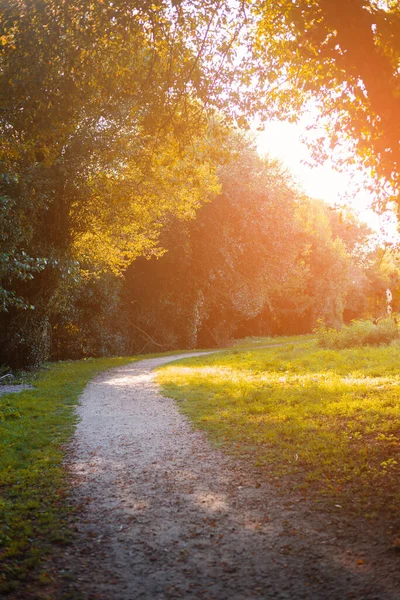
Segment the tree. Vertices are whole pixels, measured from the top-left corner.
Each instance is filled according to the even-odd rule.
[[[253,77],[258,80],[259,96],[266,106],[264,114],[294,121],[306,107],[316,108],[315,115],[325,125],[327,137],[322,136],[314,142],[315,158],[320,161],[336,155],[336,164],[340,167],[358,158],[374,178],[373,191],[379,191],[387,196],[398,195],[400,182],[400,76],[398,67],[400,59],[400,4],[394,0],[377,1],[373,0],[318,0],[280,0],[276,2],[258,3],[250,0],[247,4],[252,8],[254,37],[248,42],[251,47]],[[342,145],[347,142],[347,150]]]
[[[296,295],[301,288],[305,272],[302,258],[305,242],[300,221],[297,217],[299,195],[291,186],[289,177],[276,162],[260,159],[251,143],[239,133],[231,133],[228,143],[231,150],[231,160],[218,169],[221,186],[221,194],[200,208],[194,221],[179,225],[173,220],[165,230],[162,239],[168,252],[158,260],[139,260],[126,273],[126,303],[130,321],[133,325],[132,336],[138,339],[137,349],[156,347],[155,342],[164,348],[224,345],[243,324],[257,317],[268,307],[270,322],[276,318],[283,297]]]
[[[356,215],[349,210],[342,209],[338,210],[330,210],[330,223],[333,239],[338,239],[342,241],[349,259],[349,283],[346,296],[343,315],[344,321],[348,322],[354,319],[359,319],[371,316],[371,293],[377,274],[376,270],[377,264],[377,236],[366,224],[360,221]]]
[[[17,364],[35,362],[45,355],[45,350],[31,353],[36,330],[40,339],[46,340],[50,315],[57,310],[57,302],[82,267],[87,272],[106,270],[120,273],[136,256],[157,251],[157,242],[164,221],[170,212],[184,219],[192,217],[200,204],[216,192],[216,183],[207,136],[209,124],[203,101],[216,83],[202,73],[201,59],[212,46],[218,55],[222,37],[213,36],[217,17],[215,11],[201,10],[161,1],[132,3],[125,0],[99,2],[59,0],[8,0],[0,6],[1,67],[0,72],[0,131],[3,141],[0,157],[0,307],[9,313],[1,316],[1,327],[7,341],[0,351],[0,362],[14,356]]]
[[[300,235],[297,241],[298,251],[297,262],[301,269],[301,277],[296,288],[281,295],[275,306],[275,317],[272,328],[267,333],[279,334],[290,334],[309,333],[315,328],[318,319],[322,319],[331,326],[341,327],[344,307],[349,285],[349,268],[350,260],[343,243],[339,238],[333,239],[329,218],[329,211],[327,205],[323,202],[308,198],[304,196],[299,196],[296,213]],[[266,322],[272,318],[270,307],[266,306],[260,316],[262,322]],[[257,333],[266,333],[260,327]],[[253,325],[258,326],[257,320]]]

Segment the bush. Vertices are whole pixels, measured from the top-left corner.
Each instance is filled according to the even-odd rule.
[[[50,356],[52,360],[78,359],[89,356],[94,357],[122,355],[127,351],[126,325],[120,306],[121,279],[111,273],[102,273],[101,275],[81,278],[74,288],[69,291],[64,304],[52,320],[52,343]]]
[[[0,364],[7,365],[15,369],[38,366],[49,357],[50,340],[51,336],[49,320],[44,307],[40,306],[35,310],[30,310],[22,311],[17,309],[13,309],[8,313],[1,314],[0,319],[0,330],[2,334],[2,341],[0,349]]]
[[[315,332],[317,336],[318,343],[321,347],[335,349],[340,349],[360,346],[371,345],[375,346],[382,345],[386,345],[399,338],[399,330],[395,321],[389,317],[375,324],[371,321],[354,321],[349,325],[344,326],[340,331],[332,328],[327,328],[324,324],[320,322]]]

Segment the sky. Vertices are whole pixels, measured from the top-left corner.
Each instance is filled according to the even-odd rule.
[[[307,146],[300,140],[305,131],[302,125],[276,121],[272,121],[265,124],[264,132],[257,132],[256,141],[259,153],[266,154],[279,159],[289,170],[305,192],[311,197],[321,199],[332,205],[343,205],[346,201],[355,212],[359,213],[360,219],[368,223],[370,227],[378,231],[386,238],[392,238],[396,231],[395,218],[387,222],[388,216],[380,219],[369,207],[373,197],[367,192],[356,192],[355,183],[352,182],[350,174],[338,173],[330,165],[319,166],[312,168],[303,163],[311,160],[310,153]]]

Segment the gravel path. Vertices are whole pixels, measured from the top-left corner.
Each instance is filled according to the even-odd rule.
[[[103,373],[86,387],[79,409],[80,420],[71,452],[69,467],[74,485],[73,500],[78,505],[80,517],[75,526],[78,533],[74,547],[58,558],[57,566],[62,582],[53,596],[58,598],[111,600],[162,599],[247,600],[251,598],[329,600],[359,599],[364,600],[400,599],[400,583],[394,558],[372,540],[351,544],[348,531],[342,531],[340,519],[319,520],[301,503],[289,498],[285,501],[261,475],[211,447],[204,434],[193,429],[171,400],[160,395],[154,382],[153,368],[182,356],[146,360]],[[373,555],[368,554],[367,542],[376,547]]]
[[[18,393],[22,391],[27,390],[34,389],[33,386],[26,384],[10,384],[4,385],[4,384],[0,386],[0,396],[5,394],[14,393]]]

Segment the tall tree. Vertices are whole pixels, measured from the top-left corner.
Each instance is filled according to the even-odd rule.
[[[252,54],[254,78],[258,80],[260,97],[264,97],[267,115],[295,121],[305,107],[316,108],[315,117],[321,120],[327,130],[327,137],[322,136],[314,142],[315,158],[320,160],[336,154],[336,162],[340,167],[358,157],[374,178],[374,193],[378,185],[386,198],[398,194],[400,182],[400,4],[395,0],[312,0],[282,0],[261,3],[250,0],[248,4],[254,16],[253,36],[249,42]],[[343,152],[342,141],[350,142],[351,148]]]
[[[282,298],[296,296],[303,288],[303,281],[308,271],[303,259],[308,250],[303,225],[298,214],[298,205],[302,200],[290,184],[290,179],[277,162],[260,159],[251,143],[239,134],[232,133],[229,142],[232,159],[218,169],[222,193],[199,210],[195,220],[180,227],[173,221],[164,233],[163,242],[168,251],[160,260],[138,261],[127,271],[127,309],[132,327],[132,337],[138,340],[138,349],[151,347],[155,342],[164,348],[225,345],[242,324],[258,316],[268,307],[270,321],[280,315],[279,308]]]
[[[68,0],[7,0],[0,5],[0,132],[2,139],[0,160],[0,308],[11,311],[0,319],[3,332],[8,331],[9,343],[3,345],[3,357],[24,345],[17,362],[32,360],[26,354],[33,341],[26,333],[27,326],[45,339],[49,315],[60,297],[63,281],[75,277],[80,265],[86,270],[108,269],[118,273],[138,255],[154,252],[163,221],[170,212],[184,218],[193,216],[200,203],[215,194],[216,184],[206,133],[208,122],[203,99],[212,94],[216,81],[204,74],[205,56],[213,49],[222,60],[224,36],[216,35],[221,3],[210,13],[206,4],[195,6],[160,1],[131,3],[126,0],[102,1],[79,0],[73,4]],[[33,306],[36,313],[28,315]]]

